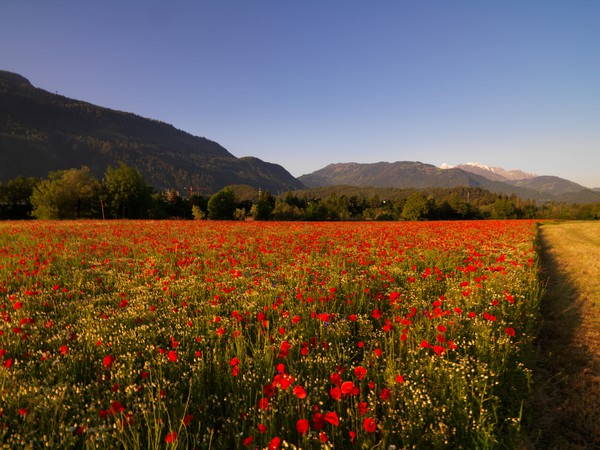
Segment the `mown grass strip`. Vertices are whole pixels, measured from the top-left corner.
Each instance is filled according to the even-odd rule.
[[[534,377],[533,408],[535,412],[531,435],[535,448],[556,449],[600,448],[600,222],[570,222],[566,223],[549,223],[540,227],[542,276],[546,283],[546,289],[541,307],[542,320],[538,342],[538,359]]]

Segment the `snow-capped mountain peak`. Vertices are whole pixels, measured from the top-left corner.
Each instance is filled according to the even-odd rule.
[[[444,163],[439,167],[443,169],[456,168],[483,176],[494,181],[513,180],[520,180],[533,178],[537,176],[537,175],[519,170],[508,170],[498,167],[486,165],[478,162],[468,162],[454,166],[451,166]]]

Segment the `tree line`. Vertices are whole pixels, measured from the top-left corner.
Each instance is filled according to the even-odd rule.
[[[455,220],[540,218],[592,220],[600,218],[600,204],[568,204],[552,202],[539,205],[534,201],[521,199],[514,195],[496,194],[480,188],[466,187],[423,189],[370,188],[346,186],[336,186],[288,192],[275,196],[268,192],[245,185],[228,186],[212,195],[193,194],[186,197],[175,189],[157,193],[147,184],[139,171],[120,162],[116,167],[109,166],[101,179],[96,178],[87,167],[50,172],[46,179],[18,177],[0,186],[0,219],[20,220],[33,218],[50,220],[65,219],[151,219],[278,220],[334,221],[347,220]]]

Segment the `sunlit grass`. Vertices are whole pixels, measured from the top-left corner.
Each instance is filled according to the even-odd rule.
[[[541,306],[542,318],[538,342],[538,355],[535,373],[533,404],[534,417],[529,427],[532,441],[541,448],[570,448],[583,447],[594,448],[600,446],[600,407],[598,400],[600,393],[600,278],[600,222],[556,222],[543,225],[540,230],[543,268],[542,279],[545,285],[545,295]]]

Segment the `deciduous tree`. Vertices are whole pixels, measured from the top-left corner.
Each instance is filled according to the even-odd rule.
[[[212,196],[210,198],[208,202],[208,217],[212,220],[230,220],[234,218],[236,207],[236,196],[231,188],[226,187]]]
[[[110,214],[114,218],[126,218],[133,219],[146,217],[152,201],[152,188],[145,181],[139,170],[132,168],[122,162],[116,167],[109,166],[105,172],[104,187],[106,194],[107,204]]]
[[[31,201],[33,207],[32,216],[41,219],[66,219],[89,218],[97,216],[99,204],[100,183],[91,173],[87,166],[80,169],[72,169],[50,172],[48,179],[42,180],[33,190]]]

